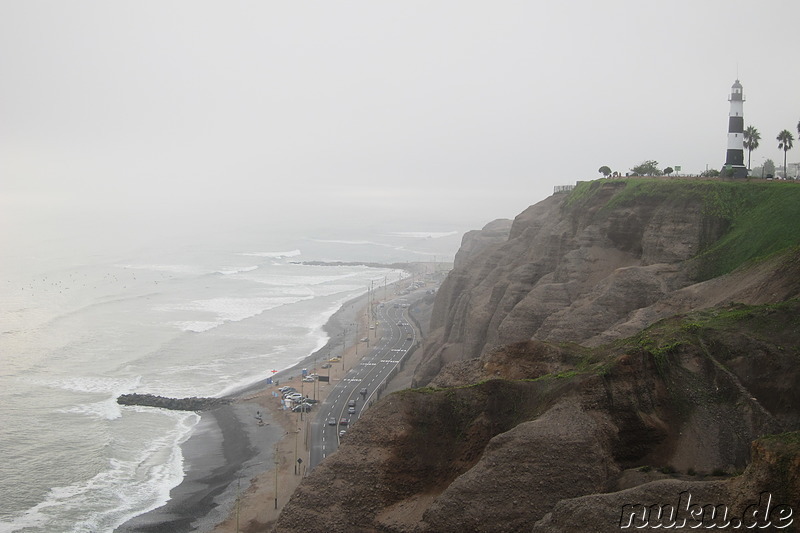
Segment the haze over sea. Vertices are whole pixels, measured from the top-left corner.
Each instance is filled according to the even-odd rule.
[[[121,393],[138,392],[180,397],[222,395],[271,376],[271,371],[285,369],[324,345],[328,339],[321,327],[345,301],[406,276],[401,270],[358,265],[322,266],[300,264],[308,260],[378,262],[451,260],[461,236],[460,232],[403,232],[369,229],[320,234],[251,228],[228,239],[188,240],[151,231],[148,238],[105,247],[83,243],[79,232],[67,238],[5,239],[0,264],[0,446],[0,532],[108,532],[131,517],[163,504],[183,476],[180,446],[200,419],[197,414],[116,405],[115,398]]]

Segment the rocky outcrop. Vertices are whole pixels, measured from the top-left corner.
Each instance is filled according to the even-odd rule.
[[[691,492],[694,503],[725,505],[742,520],[763,502],[763,492],[796,506],[800,492],[800,437],[790,432],[800,430],[800,276],[799,219],[791,213],[777,213],[773,205],[761,205],[759,216],[735,217],[772,195],[772,189],[741,193],[744,185],[601,181],[540,202],[516,217],[507,238],[479,240],[474,234],[435,298],[424,357],[414,377],[419,388],[388,395],[350,428],[343,444],[308,476],[282,512],[275,530],[285,532],[314,530],[427,533],[477,531],[617,531],[626,510],[661,509]],[[792,226],[737,237],[732,255],[719,246],[737,227],[778,216]],[[732,262],[721,276],[722,262]]]
[[[509,235],[512,225],[512,221],[508,219],[498,219],[487,224],[480,230],[467,231],[462,238],[461,246],[455,256],[454,265],[456,268],[466,263],[472,257],[476,255],[488,246],[501,243],[506,241]]]
[[[203,411],[212,410],[224,405],[231,403],[232,399],[222,398],[207,398],[201,397],[179,398],[173,398],[160,396],[149,394],[140,394],[134,393],[121,395],[117,398],[117,402],[121,405],[131,405],[164,408],[162,409],[189,411]]]
[[[798,293],[798,284],[787,284],[783,275],[779,286],[766,293],[760,286],[767,284],[772,273],[767,270],[705,281],[699,279],[697,257],[729,230],[731,216],[727,211],[710,207],[721,193],[711,183],[706,190],[697,190],[671,182],[636,195],[627,194],[625,181],[599,181],[587,185],[590,194],[578,199],[568,195],[555,195],[527,209],[515,218],[508,239],[469,254],[449,275],[438,292],[431,320],[431,333],[424,346],[424,357],[415,375],[415,385],[426,385],[449,363],[475,358],[495,347],[532,339],[560,342],[568,341],[595,346],[635,333],[662,318],[678,313],[731,302],[760,303],[783,300]],[[737,205],[743,202],[735,199],[729,203]]]
[[[393,394],[363,415],[340,448],[313,471],[283,511],[276,530],[291,532],[318,525],[328,531],[454,532],[481,531],[568,531],[569,515],[563,506],[578,500],[588,514],[599,493],[609,499],[596,508],[609,510],[609,527],[618,523],[621,505],[628,501],[671,502],[676,482],[687,483],[717,475],[696,490],[696,498],[727,497],[733,506],[739,499],[758,498],[756,489],[770,483],[762,479],[740,494],[721,489],[732,473],[744,471],[750,459],[751,442],[761,435],[799,429],[800,396],[795,390],[800,374],[796,360],[800,343],[800,328],[786,328],[800,316],[799,300],[780,306],[747,307],[737,306],[672,318],[612,346],[592,349],[533,341],[500,348],[484,355],[462,373],[452,372],[448,388],[415,389]],[[772,490],[795,491],[796,478],[778,482]],[[652,483],[651,487],[632,493],[630,489]]]
[[[617,533],[620,529],[655,528],[672,529],[682,525],[682,529],[691,529],[797,531],[797,504],[800,500],[800,433],[794,432],[761,438],[752,443],[751,452],[752,461],[742,475],[726,480],[697,481],[688,476],[683,479],[664,479],[643,484],[626,490],[602,494],[593,494],[560,501],[531,530],[536,533],[584,533],[588,524],[592,524],[592,531],[599,533]]]

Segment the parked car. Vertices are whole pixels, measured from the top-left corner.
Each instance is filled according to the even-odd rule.
[[[320,366],[324,369],[331,368],[331,363],[325,363]]]
[[[292,412],[307,412],[311,411],[312,407],[310,404],[306,403],[302,403],[292,408]]]
[[[301,380],[304,382],[313,382],[316,380],[312,377],[305,377]]]

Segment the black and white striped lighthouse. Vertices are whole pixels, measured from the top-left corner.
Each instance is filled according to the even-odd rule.
[[[744,158],[743,133],[744,129],[743,108],[744,99],[741,85],[738,78],[732,86],[729,98],[730,106],[728,130],[728,138],[726,159],[723,174],[730,175],[731,170],[733,177],[746,177],[748,172],[744,164]]]

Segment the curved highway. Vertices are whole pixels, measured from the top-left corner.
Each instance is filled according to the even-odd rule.
[[[405,298],[399,298],[379,305],[377,309],[378,333],[375,346],[371,347],[368,353],[344,377],[331,391],[324,402],[319,405],[316,416],[311,423],[310,461],[309,470],[313,468],[329,454],[338,448],[341,431],[346,431],[358,418],[364,410],[377,400],[379,388],[408,353],[417,341],[417,334],[408,317],[408,304]],[[376,341],[370,337],[370,342]]]

